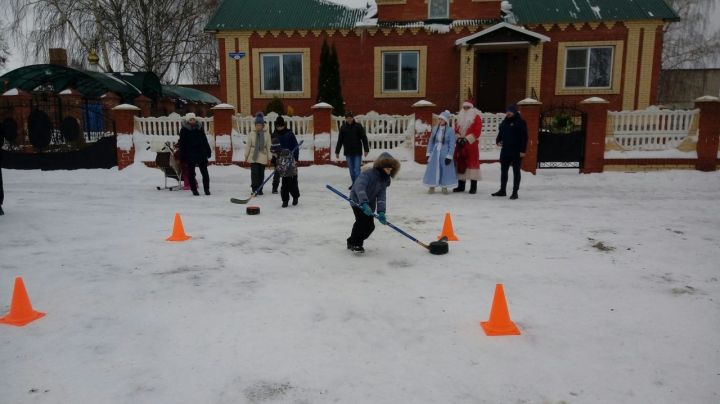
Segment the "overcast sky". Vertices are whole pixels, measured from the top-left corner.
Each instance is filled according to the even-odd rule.
[[[0,75],[26,64],[20,51],[11,43],[10,48],[11,54],[9,60],[5,68],[0,68]],[[344,4],[354,8],[360,8],[365,7],[367,0],[327,0],[335,3]],[[715,0],[717,4],[714,11],[714,18],[712,18],[712,24],[714,24],[714,29],[720,29],[720,0]],[[6,9],[4,12],[0,9],[0,19],[5,25],[8,18]]]

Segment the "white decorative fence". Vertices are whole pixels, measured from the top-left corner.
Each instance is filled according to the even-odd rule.
[[[408,160],[410,153],[403,152],[411,149],[413,144],[414,130],[414,115],[394,115],[380,114],[374,111],[371,111],[366,114],[354,116],[354,119],[365,128],[370,150],[369,159],[377,157],[381,152],[386,151],[395,150],[398,158],[402,160]],[[331,137],[331,145],[332,159],[336,161],[334,151],[337,143],[340,127],[345,121],[345,117],[333,116],[331,126],[332,130]],[[344,162],[344,157],[341,156],[340,160]]]
[[[699,110],[668,110],[651,107],[644,110],[616,112],[612,111],[608,112],[609,127],[609,135],[606,139],[606,144],[615,141],[623,150],[644,151],[658,151],[675,149],[690,136],[694,136],[697,129],[697,122],[699,115]]]
[[[177,141],[181,127],[184,118],[175,112],[165,117],[151,117],[145,118],[135,117],[135,124],[136,130],[148,136],[161,136],[174,137],[172,141]],[[204,127],[206,134],[212,134],[212,129],[213,117],[197,117],[197,122]]]
[[[162,149],[167,141],[174,145],[179,139],[179,134],[184,118],[180,115],[176,113],[172,113],[165,117],[149,117],[145,118],[137,117],[134,118],[135,132],[133,139],[137,153],[136,160],[147,161],[154,160],[154,154],[146,153],[147,148],[152,152],[156,152]],[[196,117],[197,121],[204,129],[210,145],[213,150],[210,160],[215,160],[214,150],[215,140],[213,133],[213,117]]]

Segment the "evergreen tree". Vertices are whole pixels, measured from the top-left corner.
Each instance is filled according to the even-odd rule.
[[[329,58],[329,66],[328,93],[331,101],[326,101],[334,107],[333,111],[335,115],[341,116],[345,115],[344,102],[342,94],[340,72],[339,63],[335,45],[333,43]]]
[[[319,66],[318,81],[318,86],[317,97],[316,102],[325,102],[329,103],[328,85],[329,67],[330,49],[327,43],[326,38],[323,42],[321,49]]]

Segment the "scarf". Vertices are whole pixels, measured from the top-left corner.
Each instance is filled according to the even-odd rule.
[[[253,161],[257,162],[258,157],[261,149],[265,149],[265,145],[264,132],[256,132],[256,142],[255,149],[253,153]]]

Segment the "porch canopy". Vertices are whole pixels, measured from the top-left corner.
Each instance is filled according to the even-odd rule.
[[[486,48],[501,47],[505,49],[515,47],[521,48],[536,44],[540,42],[549,42],[550,38],[546,36],[506,22],[502,22],[471,35],[459,39],[455,41],[455,46],[466,46],[479,48],[481,47]]]

